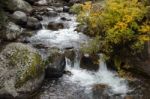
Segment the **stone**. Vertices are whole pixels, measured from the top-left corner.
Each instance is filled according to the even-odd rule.
[[[63,7],[63,12],[69,12],[70,11],[70,7],[66,6]]]
[[[28,17],[27,25],[26,28],[33,30],[41,29],[42,27],[42,25],[38,19],[33,17]]]
[[[1,38],[5,40],[11,41],[12,40],[16,40],[22,33],[22,31],[23,29],[14,23],[12,22],[8,22],[8,25],[5,27],[7,28],[0,32],[2,33],[2,34],[0,38]]]
[[[58,23],[50,22],[48,25],[48,29],[53,30],[63,29],[64,27],[63,23]]]
[[[55,17],[59,14],[55,11],[51,10],[47,12],[46,11],[46,15],[50,17]]]
[[[35,1],[36,2],[40,0],[24,0],[33,5],[34,5]]]
[[[28,96],[34,92],[40,87],[42,82],[44,78],[44,65],[43,65],[41,56],[37,50],[28,45],[27,45],[20,43],[11,43],[7,45],[6,46],[1,52],[0,55],[0,97],[3,97],[3,99],[6,97],[4,96],[9,96],[19,99],[17,98],[21,99]]]
[[[26,13],[25,13],[21,11],[15,11],[12,16],[13,16],[14,21],[15,19],[16,24],[20,25],[24,27],[27,23],[27,17]]]
[[[114,98],[109,96],[107,92],[106,94],[106,92],[108,88],[108,86],[104,84],[98,84],[94,85],[92,89],[93,93],[93,98],[95,99],[99,99],[99,98],[102,99],[112,99],[110,98],[116,99]],[[100,97],[101,97],[102,98],[100,98]]]
[[[65,17],[64,17],[59,18],[63,21],[70,21],[72,20]]]
[[[50,51],[50,55],[47,60],[46,63],[47,64],[46,67],[47,65],[46,72],[46,77],[51,78],[56,78],[61,77],[64,73],[66,64],[65,59],[65,55],[61,52],[58,51],[60,50],[54,49]]]
[[[88,55],[84,54],[86,55],[82,55],[80,65],[81,68],[93,71],[95,71],[99,70],[99,56],[97,55]]]
[[[38,6],[43,6],[48,5],[48,4],[47,0],[40,0],[34,4]]]
[[[14,11],[18,10],[28,12],[28,13],[32,11],[32,6],[27,2],[23,0],[6,0],[8,1],[7,5],[7,9]]]

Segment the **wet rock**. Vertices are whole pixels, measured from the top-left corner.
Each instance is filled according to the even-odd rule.
[[[75,50],[73,49],[67,49],[69,50],[65,50],[64,54],[66,55],[64,56],[72,61],[74,61],[74,60],[76,56]]]
[[[38,19],[40,21],[44,20],[43,19],[41,15],[35,15],[34,17]]]
[[[42,27],[42,26],[39,20],[33,17],[28,17],[27,26],[25,26],[29,29],[34,30],[41,29]]]
[[[20,11],[15,11],[12,16],[13,16],[14,21],[15,19],[16,24],[20,25],[24,27],[25,27],[25,26],[27,23],[27,16],[24,12]]]
[[[69,4],[72,5],[76,3],[81,3],[82,0],[69,0]]]
[[[51,10],[45,13],[45,14],[50,17],[55,17],[59,14],[53,10]]]
[[[30,12],[32,11],[32,6],[27,2],[23,0],[7,0],[8,2],[6,7],[8,7],[6,8],[12,11],[21,10],[21,11]]]
[[[57,12],[63,12],[63,7],[56,7],[55,10]]]
[[[63,8],[63,12],[69,12],[70,8],[71,7],[65,6]]]
[[[70,21],[72,20],[65,17],[61,17],[61,20],[66,21]]]
[[[60,50],[54,49],[50,51],[50,55],[47,60],[46,62],[47,66],[46,71],[46,77],[51,78],[57,78],[62,76],[63,75],[66,63],[65,60],[65,55],[62,53],[58,51]]]
[[[104,84],[98,84],[94,85],[92,89],[93,93],[93,98],[96,99],[111,99],[107,93],[108,86]]]
[[[90,55],[86,54],[81,57],[80,67],[84,69],[90,70],[94,71],[92,70],[97,71],[99,68],[99,56],[97,55]]]
[[[22,31],[23,29],[14,23],[13,22],[9,22],[5,29],[1,31],[2,34],[0,38],[4,39],[5,40],[14,40],[18,38],[22,33]]]
[[[63,29],[64,27],[63,23],[58,23],[50,22],[48,25],[48,29],[53,30]]]
[[[3,97],[3,99],[8,95],[12,97],[21,99],[26,97],[26,98],[31,94],[38,88],[39,88],[44,78],[44,69],[45,67],[43,66],[42,59],[38,52],[33,48],[31,46],[20,43],[13,43],[6,45],[6,46],[2,51],[0,54],[0,97]],[[10,99],[9,97],[8,99]]]
[[[39,0],[39,1],[34,4],[38,6],[43,6],[48,5],[47,0]]]
[[[24,0],[33,5],[35,2],[40,1],[38,0]]]

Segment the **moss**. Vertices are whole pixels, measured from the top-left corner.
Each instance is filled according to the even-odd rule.
[[[25,71],[20,74],[19,72],[19,76],[16,82],[16,87],[15,85],[16,88],[20,87],[27,81],[31,79],[33,79],[39,77],[44,71],[44,65],[43,64],[40,56],[34,53],[33,57],[32,58],[32,64],[31,62],[30,66],[27,67]]]
[[[41,56],[36,52],[32,52],[28,49],[18,49],[16,47],[12,54],[7,56],[9,59],[8,66],[11,70],[11,68],[16,68],[17,72],[16,70],[16,82],[15,87],[18,88],[20,87],[28,81],[28,80],[33,79],[40,76],[44,71],[44,67],[45,68],[42,61]]]

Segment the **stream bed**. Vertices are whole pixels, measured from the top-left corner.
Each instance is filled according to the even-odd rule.
[[[72,65],[70,59],[66,58],[66,68],[65,68],[69,73],[65,74],[61,77],[57,79],[46,79],[43,83],[42,88],[31,98],[34,99],[150,99],[150,86],[149,79],[145,79],[137,78],[135,80],[129,81],[123,78],[119,77],[117,73],[114,71],[107,69],[107,67],[105,63],[102,59],[102,55],[100,55],[99,65],[99,69],[96,71],[91,71],[80,68],[80,60],[78,52],[76,55],[77,56]],[[75,15],[70,14],[66,13],[60,13],[60,15],[56,17],[51,18],[47,17],[43,17],[44,20],[40,22],[43,24],[43,29],[38,31],[35,35],[28,39],[33,46],[35,46],[39,45],[45,48],[58,48],[62,50],[64,49],[71,48],[76,49],[74,50],[79,50],[80,46],[87,43],[89,39],[89,37],[83,34],[76,31],[75,30],[78,24],[76,21]],[[56,30],[51,30],[47,29],[47,26],[49,22],[59,23],[63,23],[65,28]],[[64,17],[69,20],[62,20],[62,17]]]

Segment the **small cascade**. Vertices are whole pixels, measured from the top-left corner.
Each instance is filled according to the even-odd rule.
[[[105,62],[102,57],[102,55],[100,55],[99,66],[100,66],[99,71],[95,72],[86,70],[85,69],[81,69],[79,65],[80,63],[79,59],[75,59],[75,63],[74,67],[71,67],[71,62],[67,57],[66,60],[66,70],[70,71],[72,74],[73,75],[68,78],[73,82],[79,84],[82,86],[86,87],[87,89],[91,89],[92,87],[93,86],[97,84],[107,85],[109,90],[107,91],[109,95],[118,94],[123,95],[127,94],[129,90],[128,86],[127,81],[122,78],[119,77],[116,72],[108,70]],[[80,57],[75,57],[78,58]]]

